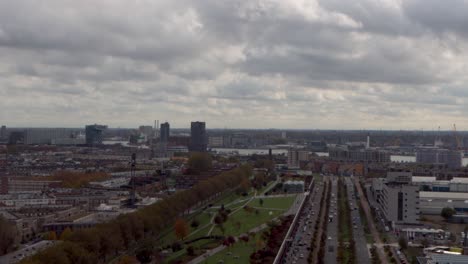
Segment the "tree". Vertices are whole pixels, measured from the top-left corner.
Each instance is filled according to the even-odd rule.
[[[48,240],[57,240],[57,236],[55,231],[50,231],[48,236]]]
[[[0,217],[0,251],[1,255],[5,254],[12,250],[15,244],[15,242],[16,228],[9,223],[6,219],[1,216]]]
[[[405,237],[401,236],[398,241],[400,248],[403,250],[407,249],[408,245],[407,240],[406,241]]]
[[[430,244],[428,239],[424,238],[421,242],[421,245],[425,248],[429,247]]]
[[[191,227],[193,228],[197,228],[200,224],[198,220],[196,219],[194,219],[191,223]]]
[[[136,257],[140,263],[150,263],[152,259],[152,252],[149,248],[145,248],[140,250],[136,253]]]
[[[69,240],[72,234],[72,230],[68,227],[60,234],[60,240],[64,241],[65,240]]]
[[[189,227],[185,220],[181,218],[180,218],[176,220],[174,228],[175,230],[176,237],[179,239],[184,239],[189,233]]]
[[[124,256],[119,260],[118,264],[137,264],[138,262],[138,261],[135,257],[131,257],[131,256],[126,255]]]
[[[195,251],[193,246],[189,246],[186,250],[187,250],[187,254],[190,256],[194,256],[195,255]]]
[[[198,174],[210,170],[212,167],[212,159],[210,155],[206,153],[196,152],[192,153],[188,161],[188,167],[190,171],[190,172]]]
[[[210,199],[222,192],[236,187],[245,179],[252,175],[252,168],[247,165],[242,165],[232,170],[227,171],[196,184],[189,190],[179,192],[159,202],[141,209],[134,213],[126,214],[106,223],[100,224],[92,228],[72,232],[69,240],[56,244],[45,250],[38,253],[32,257],[37,263],[58,264],[78,263],[82,264],[101,263],[106,263],[109,257],[115,256],[132,245],[139,245],[144,238],[155,236],[169,226],[173,225],[180,216],[195,205],[208,204]],[[173,249],[180,250],[181,246],[178,242]],[[52,239],[57,239],[57,234],[50,234]],[[189,227],[185,224],[185,228],[188,234]],[[153,261],[156,256],[153,252]]]
[[[446,208],[443,208],[441,212],[441,216],[445,218],[446,220],[452,217],[456,212],[453,208],[448,207],[444,207]]]

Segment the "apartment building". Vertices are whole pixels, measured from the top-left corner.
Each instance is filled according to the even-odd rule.
[[[303,150],[293,149],[292,148],[288,150],[288,167],[291,168],[299,168],[300,166],[300,162],[303,161],[308,161],[309,155],[308,151]]]

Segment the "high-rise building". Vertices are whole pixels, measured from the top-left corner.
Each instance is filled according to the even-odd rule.
[[[411,182],[412,176],[412,172],[388,172],[386,178],[379,178],[373,179],[372,188],[375,197],[380,206],[387,221],[392,224],[419,224],[420,206],[419,207],[420,200],[419,196],[420,194],[420,187]]]
[[[169,141],[170,133],[170,124],[167,122],[160,124],[160,141],[164,143],[167,143]]]
[[[206,152],[207,148],[207,141],[206,126],[205,122],[201,122],[197,121],[195,122],[191,122],[191,132],[190,147],[189,151],[202,152]]]
[[[292,168],[296,168],[300,167],[300,163],[304,161],[307,161],[309,157],[309,155],[308,151],[296,149],[291,148],[291,149],[288,150],[288,167]]]
[[[103,140],[103,131],[108,128],[106,127],[108,126],[95,124],[93,125],[87,125],[85,130],[86,136],[86,144],[91,145],[93,145],[102,144]]]

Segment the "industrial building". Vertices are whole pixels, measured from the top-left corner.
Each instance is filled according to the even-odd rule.
[[[390,187],[396,183],[399,185],[404,186],[411,192],[412,189],[417,190],[419,195],[418,198],[419,200],[416,207],[421,214],[439,215],[444,207],[454,208],[459,213],[464,213],[468,212],[468,178],[454,178],[450,180],[437,180],[436,177],[430,177],[412,176],[412,172],[388,172],[386,178],[373,179],[372,188],[374,195],[379,203],[385,200],[384,193],[383,195],[384,190],[389,191],[388,187],[390,182],[391,183]]]
[[[416,163],[439,164],[443,164],[452,169],[460,168],[462,165],[462,156],[463,158],[462,152],[455,150],[442,149],[438,148],[431,147],[429,148],[421,148],[416,151]]]
[[[78,133],[77,129],[61,128],[29,128],[24,130],[24,136],[23,143],[29,145],[49,144],[53,144],[57,141],[63,140],[74,139]]]
[[[391,161],[390,157],[390,153],[383,151],[375,149],[362,149],[350,150],[345,147],[335,147],[329,149],[329,158],[333,160],[352,161],[378,162],[389,162]]]

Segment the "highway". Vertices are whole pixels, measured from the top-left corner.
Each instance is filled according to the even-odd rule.
[[[331,195],[329,213],[328,215],[324,216],[328,222],[326,240],[325,252],[324,263],[329,264],[333,264],[337,263],[337,258],[338,236],[337,237],[338,229],[338,223],[337,192],[338,188],[337,183],[337,176],[330,176],[332,186],[331,191]]]
[[[299,221],[296,228],[291,236],[291,240],[287,247],[285,257],[282,263],[293,264],[306,264],[308,263],[307,259],[310,253],[310,245],[314,229],[315,223],[319,213],[320,200],[322,195],[323,187],[323,183],[316,183],[314,189],[310,193],[304,207],[303,211],[299,217]]]
[[[371,264],[371,262],[368,248],[367,247],[367,242],[365,236],[364,229],[362,221],[360,217],[358,204],[359,200],[357,198],[355,190],[354,185],[349,177],[345,177],[345,181],[347,188],[347,195],[350,202],[351,212],[351,220],[353,224],[353,236],[355,243],[356,247],[357,263],[362,264]],[[359,197],[364,199],[366,197]]]

